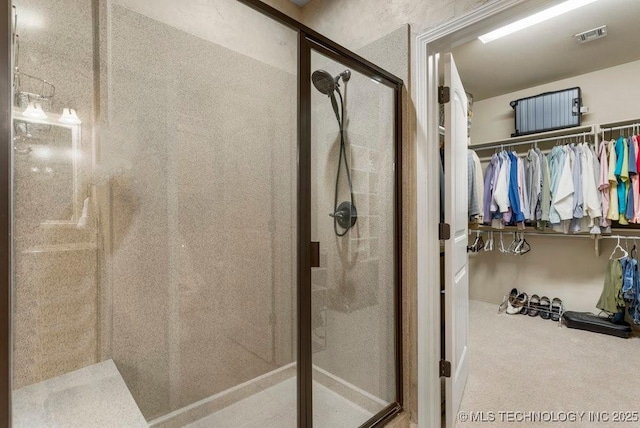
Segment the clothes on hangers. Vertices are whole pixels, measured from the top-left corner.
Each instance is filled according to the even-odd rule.
[[[587,232],[597,234],[609,232],[613,220],[621,224],[640,223],[640,146],[637,135],[600,142],[598,147],[586,142],[557,145],[546,155],[536,147],[519,156],[516,152],[500,151],[492,156],[483,178],[480,174],[479,159],[474,151],[469,153],[469,171],[476,176],[470,180],[470,210],[484,223],[500,230],[506,225],[524,226],[526,222],[541,230],[548,226],[559,232],[568,233]]]
[[[477,205],[478,210],[477,219],[479,223],[482,223],[484,214],[484,180],[483,176],[481,163],[479,158],[475,151],[469,150],[470,154],[471,154],[474,167],[473,166],[474,176],[474,182],[476,187],[475,194],[475,202]]]
[[[584,204],[582,165],[582,147],[572,144],[567,148],[569,148],[571,164],[571,168],[574,190],[573,220],[571,218],[570,230],[574,232],[578,232],[582,230],[582,219],[584,216]]]
[[[583,196],[583,214],[589,218],[588,228],[598,227],[596,219],[602,216],[602,210],[596,180],[599,174],[594,171],[596,165],[597,159],[588,144],[582,142],[581,147],[582,174]]]
[[[615,170],[615,175],[617,182],[618,212],[618,219],[619,223],[624,225],[628,224],[627,220],[625,216],[626,212],[627,197],[629,180],[628,163],[629,158],[627,142],[624,137],[619,137],[615,144],[616,163]]]
[[[600,162],[600,171],[598,185],[598,190],[600,194],[601,204],[603,216],[601,218],[600,226],[607,227],[611,224],[607,215],[609,210],[610,200],[610,189],[607,149],[608,142],[602,141],[599,148],[598,155]]]
[[[624,300],[622,297],[622,267],[620,260],[614,259],[608,262],[603,290],[599,299],[596,305],[597,308],[610,313],[619,313],[624,307]]]
[[[541,164],[538,154],[534,149],[530,149],[524,159],[525,175],[525,184],[528,191],[526,198],[528,199],[529,211],[529,220],[534,221],[538,220],[541,216],[540,197],[542,184],[541,179]]]
[[[509,201],[513,214],[514,222],[519,223],[524,222],[525,218],[521,205],[520,198],[520,189],[525,184],[518,180],[520,177],[518,163],[518,158],[512,153],[508,153],[510,161],[509,188],[508,193]]]
[[[494,154],[491,158],[486,171],[484,179],[483,212],[483,222],[487,224],[491,222],[492,216],[492,211],[494,214],[497,210],[493,199],[494,195],[496,180],[495,173],[499,168],[499,159],[497,154]]]
[[[607,146],[608,156],[608,170],[609,192],[609,205],[607,213],[607,219],[616,221],[619,219],[618,182],[617,178],[615,174],[617,161],[615,146],[616,144],[615,140],[610,140]]]
[[[541,160],[542,174],[541,180],[542,184],[541,187],[541,191],[540,202],[542,206],[541,209],[541,214],[540,218],[541,222],[545,222],[549,221],[549,215],[551,199],[551,178],[548,158],[538,149],[537,151],[539,156]]]
[[[504,152],[499,154],[500,164],[496,181],[496,185],[494,195],[494,202],[497,209],[495,218],[493,219],[498,220],[502,219],[502,221],[508,224],[511,219],[509,197],[509,193],[508,172],[510,164],[510,161],[506,160]],[[498,225],[498,222],[493,221],[492,225]]]
[[[637,136],[632,136],[631,140],[635,156],[633,160],[630,156],[630,166],[632,162],[635,163],[635,174],[632,175],[631,180],[631,190],[634,196],[634,212],[633,217],[628,220],[632,223],[640,223],[640,178],[638,174],[640,172],[640,168],[638,165],[638,161],[640,161],[640,156],[638,143]]]
[[[627,188],[627,199],[625,216],[628,222],[634,223],[635,197],[632,187],[633,177],[637,175],[636,156],[636,149],[633,144],[632,138],[627,139],[628,155],[628,166],[629,182]]]
[[[468,149],[467,158],[467,168],[468,190],[468,217],[471,222],[474,219],[481,213],[479,204],[478,203],[478,184],[480,184],[476,182],[476,177],[475,170],[476,166],[474,161],[472,151]]]
[[[526,182],[526,177],[523,159],[517,156],[515,152],[513,154],[516,159],[517,163],[518,185],[518,193],[520,205],[520,210],[523,215],[523,221],[532,219],[530,212],[530,202],[528,196],[529,191]]]

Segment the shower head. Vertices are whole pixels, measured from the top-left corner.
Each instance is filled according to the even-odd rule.
[[[322,93],[326,95],[331,95],[336,87],[336,82],[333,77],[327,71],[321,70],[315,70],[312,75],[312,81],[317,90]]]
[[[338,83],[341,77],[345,83],[350,80],[351,73],[348,69],[334,77],[328,72],[323,70],[317,70],[313,72],[312,77],[312,81],[317,90],[322,93],[326,95],[331,95],[336,89],[339,85]]]

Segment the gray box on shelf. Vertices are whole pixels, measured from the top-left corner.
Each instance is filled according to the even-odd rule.
[[[530,97],[519,99],[511,102],[510,105],[514,109],[515,117],[515,133],[511,135],[513,137],[579,126],[581,125],[581,109],[582,105],[581,92],[580,87],[575,87],[559,91],[549,92]]]

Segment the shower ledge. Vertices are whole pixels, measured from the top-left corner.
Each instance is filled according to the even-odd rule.
[[[113,361],[108,360],[17,390],[13,394],[13,428],[32,427],[144,427],[148,426]]]

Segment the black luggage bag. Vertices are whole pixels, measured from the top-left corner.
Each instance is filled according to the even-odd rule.
[[[632,331],[630,324],[626,322],[617,323],[607,318],[600,317],[592,314],[570,311],[568,311],[563,313],[563,318],[567,327],[615,336],[623,338],[627,338],[631,335]]]

